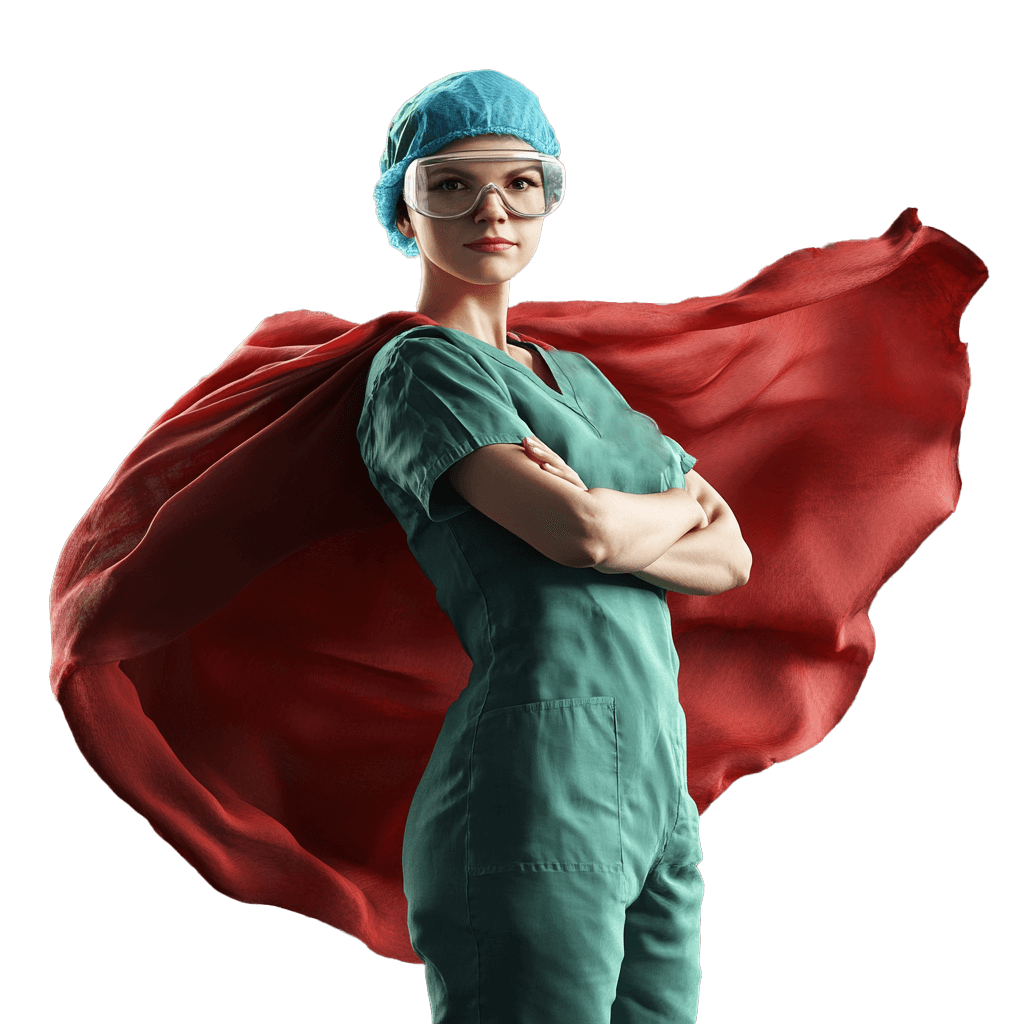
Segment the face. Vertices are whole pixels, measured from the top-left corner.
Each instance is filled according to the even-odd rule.
[[[430,267],[468,284],[484,286],[507,282],[524,268],[536,252],[540,240],[543,218],[522,218],[508,211],[494,191],[486,193],[479,207],[462,217],[441,220],[424,216],[413,210],[407,210],[407,216],[398,218],[397,227],[406,237],[415,238],[422,258]],[[484,135],[455,141],[435,154],[463,153],[478,150],[511,149],[535,152],[528,144],[517,138],[506,136]],[[494,164],[493,175],[500,175],[500,165]]]

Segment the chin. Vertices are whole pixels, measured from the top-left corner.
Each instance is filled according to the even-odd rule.
[[[516,276],[525,268],[526,264],[517,262],[514,266],[510,265],[487,267],[475,266],[447,267],[443,266],[439,268],[447,274],[472,285],[481,286],[494,286],[506,283]]]

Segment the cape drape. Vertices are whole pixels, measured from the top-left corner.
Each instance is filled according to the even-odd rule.
[[[152,426],[74,530],[59,559],[51,597],[54,656],[51,681],[80,748],[95,770],[217,889],[239,900],[279,905],[343,928],[382,955],[412,962],[401,876],[401,846],[407,810],[448,708],[468,679],[470,663],[394,518],[369,481],[355,437],[369,362],[387,338],[429,319],[395,312],[361,325],[303,310],[272,316]],[[712,598],[668,594],[681,668],[678,690],[688,720],[689,786],[701,812],[736,779],[807,750],[833,729],[855,696],[875,649],[867,611],[877,589],[956,506],[960,485],[956,454],[968,385],[966,350],[957,333],[962,310],[988,274],[976,255],[941,231],[923,226],[910,208],[881,237],[795,251],[728,294],[665,305],[597,302],[524,303],[509,310],[509,329],[543,345],[581,352],[598,365],[628,401],[699,458],[698,470],[732,505],[754,557],[748,585]]]

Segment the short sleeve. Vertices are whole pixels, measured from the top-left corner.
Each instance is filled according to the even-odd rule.
[[[665,439],[676,454],[679,459],[681,471],[685,475],[694,467],[697,458],[689,454],[673,439],[666,436]]]
[[[519,415],[502,380],[474,354],[445,336],[402,336],[381,350],[371,367],[358,433],[362,457],[380,493],[394,510],[395,502],[414,502],[414,511],[434,521],[443,521],[470,509],[451,487],[434,487],[440,477],[457,461],[477,448],[496,443],[519,443],[533,431]]]

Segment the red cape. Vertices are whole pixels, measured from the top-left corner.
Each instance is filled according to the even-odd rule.
[[[358,937],[379,954],[417,963],[408,939],[400,849],[407,811],[448,707],[465,684],[471,666],[393,517],[369,481],[355,437],[369,362],[388,337],[428,319],[400,312],[360,325],[304,310],[270,317],[216,369],[155,423],[80,522],[62,552],[51,595],[54,656],[52,684],[80,747],[97,772],[217,889],[240,900],[274,904],[321,919]],[[669,594],[675,640],[683,656],[679,691],[688,720],[690,788],[701,812],[736,779],[813,747],[836,725],[854,698],[875,649],[867,608],[880,586],[955,507],[960,487],[956,456],[968,385],[966,350],[958,336],[959,316],[988,273],[975,254],[906,210],[882,237],[793,252],[727,295],[668,305],[594,302],[526,303],[509,310],[509,330],[592,359],[630,402],[700,459],[700,472],[731,502],[754,556],[748,585],[712,599]]]

